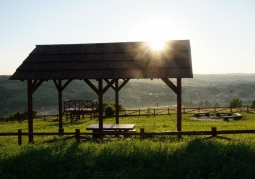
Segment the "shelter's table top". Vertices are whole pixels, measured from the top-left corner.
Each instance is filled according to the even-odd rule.
[[[130,130],[134,129],[135,125],[136,124],[103,124],[103,129],[106,130]],[[91,124],[85,129],[88,130],[94,130],[99,129],[99,124]]]

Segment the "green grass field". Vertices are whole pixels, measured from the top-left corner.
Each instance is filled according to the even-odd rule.
[[[254,134],[232,134],[230,135],[223,135],[231,138],[231,140],[213,139],[205,140],[203,136],[183,136],[183,140],[177,140],[177,136],[161,137],[152,137],[141,140],[137,137],[133,136],[131,140],[108,141],[103,143],[87,142],[76,143],[74,139],[52,143],[41,143],[47,140],[59,137],[57,136],[35,136],[35,144],[27,144],[27,137],[23,137],[23,146],[17,146],[17,137],[0,137],[0,178],[255,178],[255,141]],[[191,120],[191,114],[183,115],[182,126],[182,131],[202,131],[206,130],[210,131],[212,127],[217,127],[217,130],[230,130],[251,129],[255,129],[255,114],[249,113],[242,113],[243,119],[229,122],[221,121],[207,121]],[[145,132],[168,131],[176,131],[176,115],[173,115],[129,117],[120,117],[120,123],[134,123],[138,132],[144,127]],[[58,132],[58,121],[54,120],[40,120],[38,119],[34,121],[34,132]],[[74,132],[77,128],[83,132],[87,132],[85,127],[92,123],[98,123],[97,119],[86,118],[74,123],[64,120],[64,126],[65,132]],[[0,132],[17,132],[18,129],[22,129],[23,133],[27,131],[27,121],[19,122],[0,123]],[[106,118],[103,123],[114,123],[115,118]]]

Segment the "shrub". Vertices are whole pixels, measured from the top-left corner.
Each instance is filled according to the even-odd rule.
[[[230,103],[230,107],[241,107],[242,105],[242,101],[238,98],[234,98]]]
[[[23,113],[17,112],[13,114],[10,114],[9,116],[9,120],[16,120],[20,121],[25,120],[28,118],[28,112],[27,111]],[[33,117],[36,117],[37,115],[37,111],[33,111]]]
[[[116,109],[114,105],[110,104],[106,105],[108,106],[105,106],[104,110],[105,112],[105,116],[110,117],[114,116]]]
[[[0,120],[2,120],[0,121],[5,120],[4,116],[0,115]]]
[[[114,103],[103,103],[103,108],[105,111],[105,107],[109,105],[113,105],[115,108],[116,110],[116,104]],[[119,106],[119,110],[125,110],[125,109],[121,104],[117,105]]]
[[[255,100],[253,100],[251,106],[249,107],[254,108],[255,108]]]

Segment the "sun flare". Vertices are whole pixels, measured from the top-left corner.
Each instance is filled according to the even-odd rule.
[[[153,40],[149,42],[149,47],[150,45],[151,50],[159,51],[164,50],[165,46],[165,44],[166,42],[162,40]]]

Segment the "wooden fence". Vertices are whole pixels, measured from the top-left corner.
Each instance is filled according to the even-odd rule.
[[[199,108],[182,108],[182,114],[192,114],[200,112],[209,112],[213,113],[222,112],[255,112],[255,108],[251,108],[248,106],[245,106],[237,108],[227,107],[211,107],[203,108],[197,107]],[[155,115],[160,115],[164,114],[165,115],[169,115],[174,113],[178,113],[176,109],[166,108],[167,109],[154,108],[152,109],[150,108],[146,109],[130,110],[120,110],[119,115],[122,116],[135,116],[150,115],[157,116]]]
[[[236,112],[255,112],[255,108],[252,108],[248,106],[244,106],[239,108],[225,107],[215,107],[199,108],[201,107],[193,108],[182,108],[182,114],[192,114],[202,112],[208,112],[212,113],[223,112],[231,112],[229,113]],[[126,116],[143,116],[150,115],[154,116],[159,115],[168,115],[177,113],[177,111],[176,109],[168,108],[163,109],[163,108],[150,108],[146,109],[128,110],[120,110],[118,115],[123,117]],[[58,120],[59,119],[59,115],[57,114],[53,115],[37,115],[35,119],[41,119],[45,120],[54,119]],[[7,118],[3,118],[5,119],[1,119],[0,122],[7,122],[11,121]],[[65,113],[64,111],[63,116],[65,115],[66,116],[66,120],[68,120],[68,115],[69,115],[66,111]],[[91,119],[92,117],[92,115],[88,114]]]
[[[217,131],[217,127],[213,127],[212,126],[211,131],[183,131],[179,132],[175,131],[159,132],[145,132],[143,127],[140,130],[140,132],[132,133],[134,132],[99,132],[98,131],[97,136],[112,135],[122,135],[137,136],[141,139],[148,137],[161,135],[162,136],[178,136],[179,140],[182,135],[209,135],[209,137],[204,138],[206,139],[213,138],[217,138],[230,140],[231,139],[223,136],[218,136],[221,134],[254,134],[255,130],[227,130]],[[18,140],[18,145],[22,145],[22,137],[25,136],[31,135],[46,136],[57,136],[55,135],[63,136],[67,136],[67,137],[59,139],[55,139],[46,141],[43,143],[49,143],[54,142],[59,140],[63,140],[75,138],[76,142],[81,142],[83,138],[84,140],[82,141],[102,141],[103,138],[99,139],[96,139],[92,138],[93,134],[94,133],[88,132],[80,132],[80,129],[76,129],[75,132],[66,132],[62,133],[56,132],[49,132],[39,133],[35,132],[31,133],[27,132],[23,132],[20,128],[17,132],[12,132],[0,133],[0,136],[17,136]],[[87,137],[90,136],[92,137]]]

